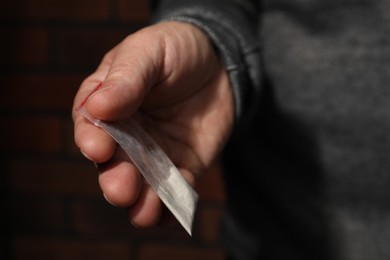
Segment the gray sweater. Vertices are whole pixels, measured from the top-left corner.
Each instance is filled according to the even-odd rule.
[[[211,37],[228,71],[235,92],[237,107],[237,123],[236,130],[224,152],[224,169],[228,198],[222,238],[232,256],[238,259],[273,259],[380,260],[390,259],[390,89],[387,85],[390,81],[390,0],[282,0],[246,1],[208,0],[168,1],[155,2],[155,20],[172,19],[190,22],[200,27]]]

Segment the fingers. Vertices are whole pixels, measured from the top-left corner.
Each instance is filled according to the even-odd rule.
[[[135,166],[131,163],[122,149],[118,148],[112,158],[106,163],[98,165],[99,175],[99,184],[107,201],[115,206],[124,208],[132,205],[138,198],[141,188],[141,178]]]
[[[74,122],[74,136],[76,145],[80,148],[81,152],[90,160],[99,163],[107,162],[113,154],[116,148],[116,143],[101,129],[96,127],[77,112],[75,108],[79,106],[98,86],[101,86],[101,83],[104,79],[109,69],[111,63],[113,51],[106,54],[98,68],[93,74],[83,81],[78,92],[77,93],[74,100],[74,108],[72,111],[72,115]]]
[[[128,209],[128,217],[130,222],[135,226],[140,228],[144,228],[154,226],[158,224],[161,218],[161,215],[164,207],[161,201],[154,191],[153,191],[148,184],[144,183],[142,190],[138,199],[135,204]]]
[[[107,54],[102,61],[97,70],[82,83],[74,101],[74,106],[78,107],[85,102],[88,111],[94,118],[111,121],[122,119],[129,117],[138,109],[153,82],[157,78],[158,68],[162,65],[157,65],[162,58],[162,53],[158,41],[144,38],[155,37],[150,34],[136,33],[135,35],[131,35]],[[115,149],[115,143],[101,130],[95,127],[86,120],[80,119],[81,115],[74,110],[72,115],[75,122],[75,140],[84,155],[91,160],[99,163],[109,159]],[[148,46],[145,42],[151,43]]]
[[[83,82],[75,98],[74,106],[77,107],[88,98],[86,104],[88,112],[94,117],[99,119],[112,120],[122,119],[131,116],[140,105],[153,82],[158,76],[158,63],[161,58],[159,48],[154,46],[159,45],[155,40],[147,39],[142,35],[137,37],[131,36],[126,39],[109,53],[105,57],[97,70]],[[128,208],[130,222],[139,227],[146,227],[156,224],[160,218],[161,212],[163,207],[157,195],[152,191],[148,185],[142,183],[142,178],[133,164],[124,158],[122,153],[118,152],[116,143],[101,129],[96,127],[77,112],[73,111],[73,116],[75,127],[75,141],[84,155],[89,159],[99,164],[103,163],[104,167],[100,167],[99,184],[107,201],[118,207]],[[150,42],[153,46],[145,46],[145,42]]]
[[[97,163],[103,163],[108,161],[112,156],[117,146],[114,140],[103,130],[97,127],[91,123],[86,119],[80,116],[79,115],[74,123],[75,125],[74,131],[75,133],[75,141],[83,155],[88,159]]]
[[[149,227],[158,223],[160,219],[163,206],[159,198],[146,182],[144,182],[136,167],[132,164],[121,149],[117,150],[115,155],[109,162],[99,166],[99,184],[107,201],[112,205],[123,208],[128,208],[128,213],[129,221],[134,225],[138,227]]]

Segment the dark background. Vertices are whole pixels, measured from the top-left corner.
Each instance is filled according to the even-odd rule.
[[[82,80],[95,69],[104,53],[130,33],[146,25],[149,15],[146,1],[132,0],[1,0],[0,5],[0,117],[1,121],[0,140],[1,165],[0,172],[0,259],[137,259],[224,259],[224,253],[218,241],[218,225],[225,197],[218,167],[213,168],[196,186],[201,198],[195,222],[194,234],[191,239],[181,227],[157,228],[145,230],[137,230],[128,223],[124,210],[113,207],[104,201],[97,183],[97,173],[93,165],[81,156],[73,141],[73,125],[71,119],[72,100]]]

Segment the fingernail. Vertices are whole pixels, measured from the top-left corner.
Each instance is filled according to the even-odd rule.
[[[105,194],[103,192],[103,196],[107,202],[113,206],[116,206],[117,208],[117,205],[109,200]]]
[[[81,154],[87,159],[91,161],[93,161],[91,158],[80,149]]]
[[[130,220],[128,220],[130,224],[136,228],[139,228],[139,226],[133,222],[133,221],[129,219]]]
[[[101,174],[101,170],[98,163],[97,163],[93,161],[93,163],[98,172],[98,174]]]

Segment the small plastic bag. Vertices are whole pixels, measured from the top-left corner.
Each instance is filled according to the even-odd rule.
[[[97,126],[103,129],[118,143],[138,169],[146,180],[162,201],[177,219],[187,232],[191,235],[193,222],[198,198],[198,194],[194,190],[186,181],[162,149],[158,145],[143,129],[138,123],[131,119],[115,122],[105,122],[92,117],[85,108],[85,100],[77,109],[78,112]]]

